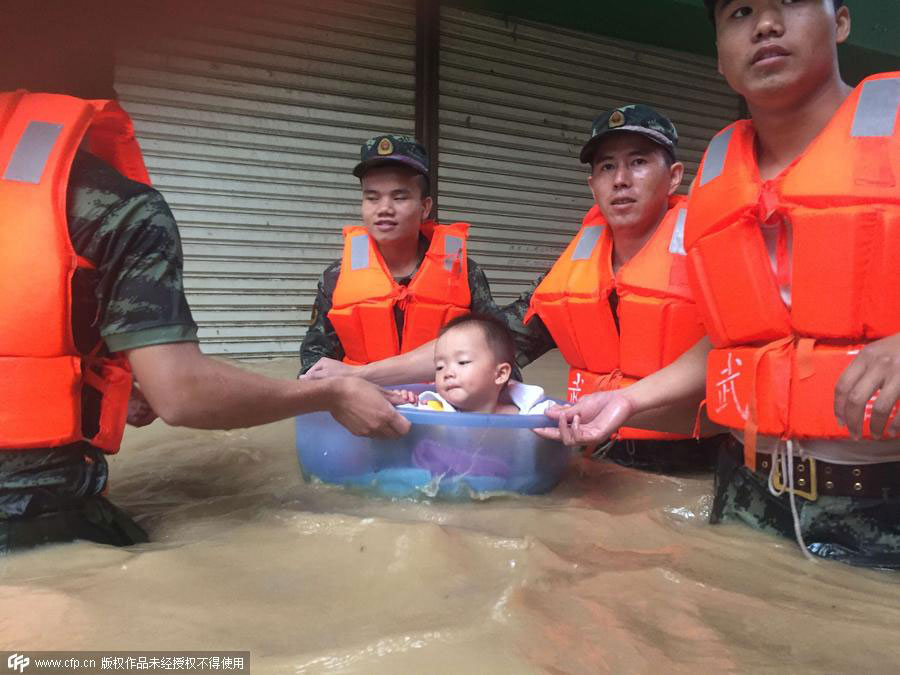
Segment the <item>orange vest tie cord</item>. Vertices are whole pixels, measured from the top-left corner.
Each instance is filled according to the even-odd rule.
[[[707,375],[707,406],[710,419],[730,427],[785,438],[848,438],[848,430],[839,427],[833,413],[835,384],[844,370],[867,343],[900,332],[900,134],[897,129],[900,100],[900,72],[869,77],[847,98],[828,125],[799,158],[773,180],[761,182],[755,159],[755,133],[751,121],[740,121],[715,136],[707,150],[690,201],[685,235],[690,279],[701,316],[715,349],[709,355]],[[773,269],[760,225],[773,222],[788,223],[792,239],[791,248],[776,246],[777,274]],[[791,307],[781,299],[785,264],[790,264]]]
[[[397,284],[364,226],[345,227],[341,269],[332,299],[333,305],[328,315],[345,352],[345,363],[365,364],[405,353],[436,338],[441,327],[449,321],[468,312],[471,300],[468,282],[467,245],[468,223],[440,225],[429,221],[422,225],[422,233],[430,237],[430,244],[425,257],[408,286]],[[398,335],[394,312],[395,305],[404,312],[403,334]]]
[[[127,114],[113,101],[86,101],[67,96],[18,92],[0,93],[0,298],[0,450],[54,447],[84,440],[107,452],[116,452],[123,434],[132,379],[125,359],[118,357],[99,358],[100,345],[90,354],[81,354],[75,348],[71,323],[72,304],[71,279],[77,267],[92,267],[92,262],[76,256],[69,237],[65,203],[71,164],[82,141],[86,147],[133,180],[150,182]],[[101,394],[99,432],[86,438],[82,429],[82,390],[91,386]]]
[[[683,230],[686,217],[685,198],[674,197],[662,222],[645,246],[613,276],[612,269],[612,236],[597,206],[587,213],[579,232],[534,292],[526,321],[536,314],[541,318],[570,366],[568,389],[570,402],[594,391],[621,388],[653,373],[675,360],[702,337],[703,332],[689,291],[683,245]],[[619,433],[620,438],[681,440],[684,436],[622,427]],[[618,329],[608,300],[614,290],[618,296]]]

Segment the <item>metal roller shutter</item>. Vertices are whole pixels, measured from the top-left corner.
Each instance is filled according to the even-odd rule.
[[[716,72],[715,60],[554,27],[444,8],[441,27],[440,174],[439,195],[442,221],[465,220],[474,224],[470,252],[487,270],[496,299],[503,304],[519,293],[555,260],[578,228],[592,201],[586,182],[587,172],[577,156],[597,112],[637,101],[649,104],[672,118],[680,132],[680,157],[687,167],[684,190],[694,176],[706,143],[718,130],[738,118],[739,101]]]
[[[306,328],[318,278],[325,265],[340,256],[340,226],[359,221],[359,184],[350,174],[362,140],[382,132],[412,134],[414,128],[415,20],[413,0],[330,0],[326,2],[265,0],[249,3],[216,2],[172,3],[161,31],[140,26],[142,10],[148,25],[159,25],[159,4],[150,2],[131,16],[140,33],[120,40],[126,46],[117,53],[116,88],[132,118],[155,185],[166,197],[179,223],[185,252],[185,283],[205,352],[243,358],[295,355]]]

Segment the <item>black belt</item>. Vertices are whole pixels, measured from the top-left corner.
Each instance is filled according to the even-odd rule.
[[[860,465],[836,464],[810,458],[801,459],[795,456],[793,459],[794,495],[815,501],[820,496],[848,496],[864,498],[881,499],[900,495],[900,462],[894,462]],[[758,453],[756,459],[756,472],[769,477],[773,455]],[[779,489],[785,486],[785,482],[779,465],[773,478],[774,488]]]
[[[724,439],[731,438],[730,433],[709,438],[664,440],[650,439],[618,439],[589,450],[589,455],[595,459],[605,459],[624,466],[667,473],[682,472],[712,471],[715,467],[716,457]]]

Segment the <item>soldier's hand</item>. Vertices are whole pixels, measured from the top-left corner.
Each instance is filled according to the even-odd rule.
[[[299,379],[308,379],[312,380],[323,379],[333,377],[352,376],[355,370],[359,366],[353,366],[331,358],[323,357],[312,366],[305,374],[300,376]]]
[[[870,431],[874,438],[893,437],[900,434],[900,354],[900,333],[868,344],[845,370],[836,384],[835,393],[834,413],[839,423],[847,427],[852,437],[857,440],[862,437],[867,411],[871,403]]]
[[[150,405],[138,386],[135,384],[132,389],[128,404],[127,423],[133,426],[138,427],[146,426],[157,419],[157,415]]]
[[[567,445],[574,446],[605,441],[622,426],[634,412],[635,406],[632,400],[620,391],[594,393],[583,397],[574,405],[553,406],[545,412],[547,416],[558,421],[558,428],[535,429],[536,433],[545,438],[561,441]]]
[[[400,415],[392,405],[392,401],[403,402],[402,398],[393,392],[388,392],[373,384],[359,378],[341,377],[334,380],[335,395],[329,410],[335,420],[355,435],[379,438],[398,438],[408,432],[411,426],[410,422]]]

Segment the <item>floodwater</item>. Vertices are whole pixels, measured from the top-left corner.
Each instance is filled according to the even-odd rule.
[[[654,476],[599,463],[579,462],[555,492],[543,497],[501,498],[481,503],[447,504],[369,498],[334,487],[304,483],[297,466],[290,420],[249,431],[209,432],[170,429],[158,421],[146,429],[128,431],[122,452],[111,461],[111,499],[137,516],[154,542],[126,550],[84,543],[48,547],[0,560],[0,633],[4,650],[250,650],[252,673],[426,673],[781,672],[891,672],[900,663],[900,587],[894,575],[805,560],[792,541],[773,538],[737,525],[708,526],[711,479]],[[528,381],[546,384],[561,379],[562,363],[555,353],[525,371]],[[286,360],[251,366],[258,371],[290,377],[297,364]]]

